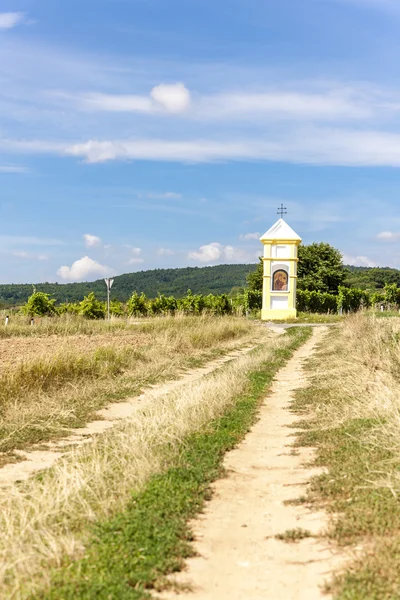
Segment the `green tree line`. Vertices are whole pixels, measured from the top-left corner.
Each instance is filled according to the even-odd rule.
[[[113,297],[123,302],[127,301],[135,289],[149,297],[155,297],[160,294],[182,298],[190,288],[195,294],[226,294],[233,296],[245,288],[247,275],[250,289],[262,289],[262,268],[260,264],[220,265],[209,267],[192,267],[177,269],[159,269],[116,276],[112,292]],[[365,290],[382,290],[388,284],[395,284],[400,288],[400,270],[385,268],[348,267],[338,264],[338,254],[330,255],[328,244],[312,244],[308,246],[300,246],[299,279],[299,289],[337,293],[338,285]],[[82,301],[92,291],[98,299],[104,301],[106,297],[106,287],[102,279],[91,283],[71,283],[67,284],[47,283],[35,285],[36,290],[49,294],[55,299],[57,303]],[[32,293],[32,284],[1,284],[0,289],[0,305],[11,306],[24,304]]]
[[[172,269],[159,269],[121,275],[115,277],[112,292],[113,297],[123,302],[127,301],[131,295],[133,290],[137,290],[149,297],[155,297],[160,293],[168,296],[183,297],[189,288],[195,293],[220,295],[219,294],[232,294],[245,287],[247,274],[257,267],[253,264],[240,264],[238,265],[220,265],[209,267],[192,267]],[[49,294],[59,303],[80,301],[92,291],[99,300],[106,300],[106,288],[103,278],[94,282],[60,284],[56,283],[35,284],[35,290]],[[26,302],[32,291],[33,286],[29,284],[1,284],[0,289],[0,303],[7,306],[20,305]]]

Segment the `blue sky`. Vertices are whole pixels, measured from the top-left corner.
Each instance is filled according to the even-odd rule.
[[[256,261],[261,249],[258,237],[276,220],[276,208],[282,201],[288,209],[287,220],[305,242],[326,241],[340,249],[350,264],[400,267],[400,86],[398,76],[400,53],[400,2],[396,0],[139,0],[0,0],[0,282],[79,281],[144,269]]]

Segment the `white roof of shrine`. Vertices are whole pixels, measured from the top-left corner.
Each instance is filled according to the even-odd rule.
[[[260,241],[282,240],[286,240],[301,241],[300,236],[286,223],[284,219],[280,218],[260,239]]]

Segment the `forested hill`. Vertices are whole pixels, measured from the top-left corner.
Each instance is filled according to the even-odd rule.
[[[400,286],[400,270],[388,267],[364,267],[346,266],[348,273],[346,280],[346,285],[363,289],[380,289],[384,288],[385,284],[389,284],[396,283],[399,288]]]
[[[115,277],[112,289],[112,297],[124,301],[128,299],[134,291],[143,292],[149,297],[156,297],[158,293],[178,297],[184,296],[189,288],[193,293],[212,294],[230,293],[233,288],[239,288],[246,285],[246,275],[257,268],[255,264],[237,264],[235,265],[220,265],[209,267],[193,267],[170,269],[159,269],[126,274]],[[73,283],[67,284],[47,283],[35,285],[37,291],[43,291],[50,294],[60,302],[73,302],[82,300],[84,296],[93,291],[99,299],[106,299],[106,286],[103,279],[88,283]],[[23,304],[32,293],[33,288],[32,284],[2,284],[0,288],[0,303],[7,306]]]

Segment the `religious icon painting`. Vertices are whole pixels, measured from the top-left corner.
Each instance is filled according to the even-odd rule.
[[[287,291],[288,289],[288,275],[286,271],[282,270],[278,270],[274,272],[273,277],[273,291]]]

